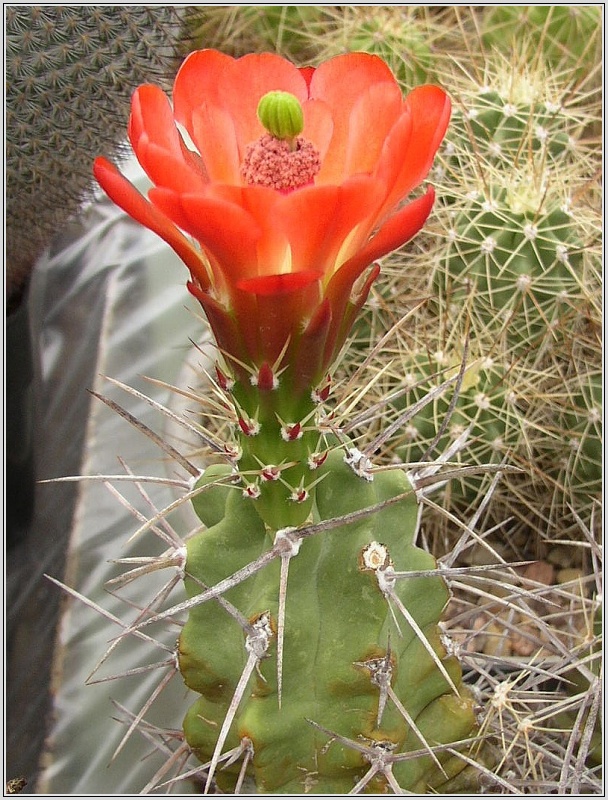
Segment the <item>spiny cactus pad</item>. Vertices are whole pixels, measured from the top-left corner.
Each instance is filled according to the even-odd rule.
[[[453,282],[450,287],[453,302],[459,297],[458,288],[471,281],[475,286],[479,303],[487,315],[488,325],[496,325],[497,332],[506,326],[509,344],[520,348],[537,347],[568,308],[568,299],[577,292],[582,258],[582,244],[571,216],[560,208],[539,209],[534,202],[529,207],[518,196],[527,194],[529,188],[520,185],[510,194],[504,190],[492,197],[473,200],[454,220],[453,239],[447,250],[444,276]]]
[[[305,537],[305,527],[277,532],[274,545],[286,539],[292,543],[282,556],[221,596],[242,614],[240,623],[225,605],[212,599],[192,609],[179,641],[179,662],[186,684],[201,695],[187,714],[184,725],[187,741],[203,763],[211,761],[225,719],[252,652],[252,632],[262,619],[267,637],[263,654],[256,658],[257,674],[253,674],[240,699],[222,751],[252,747],[251,768],[259,792],[347,793],[352,790],[381,750],[393,758],[387,762],[398,786],[417,793],[444,788],[467,767],[465,761],[446,753],[430,754],[430,747],[474,736],[476,725],[473,700],[464,686],[458,661],[447,653],[437,626],[448,599],[447,587],[439,574],[407,578],[409,571],[437,569],[433,557],[413,544],[417,531],[418,501],[410,478],[400,469],[358,475],[343,448],[335,448],[319,468],[312,524],[329,528]],[[193,598],[259,559],[273,547],[273,537],[256,511],[255,503],[237,484],[221,482],[230,478],[230,468],[210,467],[198,484],[211,487],[196,500],[196,509],[208,528],[188,541],[185,569],[187,594]],[[282,628],[280,607],[281,563],[287,569],[284,632],[281,636],[282,684],[280,701],[277,683],[277,634]],[[222,789],[232,791],[242,765],[238,762],[215,776]],[[373,507],[385,500],[393,504],[349,523],[336,524],[335,519]],[[367,784],[366,791],[385,791],[388,767]],[[412,760],[405,753],[424,751]]]

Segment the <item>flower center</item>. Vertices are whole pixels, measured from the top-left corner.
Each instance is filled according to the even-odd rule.
[[[288,192],[311,183],[321,167],[320,155],[314,146],[300,135],[304,127],[303,111],[299,101],[294,95],[283,91],[270,91],[260,99],[257,110],[257,116],[267,132],[258,140],[248,145],[241,167],[242,178],[249,184],[267,186],[282,192]]]
[[[261,185],[287,192],[312,183],[321,166],[320,155],[312,143],[299,136],[290,141],[276,138],[268,133],[247,147],[241,167],[242,178],[250,185]]]

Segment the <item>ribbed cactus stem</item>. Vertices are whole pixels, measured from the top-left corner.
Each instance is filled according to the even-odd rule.
[[[277,375],[270,366],[264,365],[252,374],[250,384],[246,385],[243,381],[235,381],[231,394],[235,405],[238,423],[236,428],[238,447],[240,451],[239,468],[247,483],[244,490],[255,503],[258,512],[269,526],[276,530],[303,522],[309,515],[312,502],[309,486],[312,482],[306,466],[310,455],[316,450],[320,438],[313,425],[316,407],[311,393],[295,393],[287,375]]]
[[[356,787],[382,747],[393,755],[362,782],[367,791],[381,791],[391,785],[418,792],[436,789],[462,773],[465,763],[432,750],[440,742],[457,742],[475,732],[474,706],[464,687],[458,661],[447,653],[437,626],[449,595],[439,575],[408,578],[408,571],[435,571],[435,560],[415,545],[420,503],[412,479],[402,469],[376,470],[367,456],[347,444],[338,448],[318,427],[315,401],[327,397],[328,384],[296,400],[266,366],[256,371],[250,384],[231,384],[241,454],[234,466],[211,466],[202,474],[193,506],[208,529],[188,540],[184,579],[188,596],[195,602],[179,640],[179,665],[186,684],[200,695],[186,716],[184,728],[189,745],[224,790],[232,791],[243,779],[241,758],[219,771],[223,754],[239,754],[260,792],[344,793]],[[264,648],[255,650],[250,636],[264,621]],[[421,749],[421,758],[409,760],[403,753]],[[328,744],[330,736],[337,736],[340,744]],[[298,499],[298,487],[307,495]]]

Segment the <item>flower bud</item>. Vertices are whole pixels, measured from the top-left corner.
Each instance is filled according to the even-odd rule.
[[[281,91],[271,91],[262,97],[258,105],[257,112],[258,118],[267,131],[275,138],[281,140],[292,140],[302,132],[304,123],[301,104],[295,96],[287,92]]]

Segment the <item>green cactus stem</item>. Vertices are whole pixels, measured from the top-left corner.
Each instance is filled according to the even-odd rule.
[[[512,5],[491,7],[482,17],[482,40],[485,46],[509,51],[519,39],[526,38],[536,52],[540,51],[545,59],[554,67],[569,68],[572,79],[599,63],[597,59],[601,46],[601,9],[599,5],[538,5],[528,6]]]
[[[571,299],[578,294],[584,247],[576,224],[565,203],[561,206],[549,203],[545,206],[535,195],[535,189],[521,180],[514,180],[511,187],[489,192],[472,200],[454,219],[449,245],[445,257],[445,269],[436,276],[438,281],[446,281],[439,291],[447,291],[454,303],[473,284],[479,306],[478,313],[484,313],[489,325],[494,327],[497,334],[505,328],[508,344],[517,352],[538,347],[545,337],[550,337],[570,308]]]
[[[406,472],[396,469],[371,471],[361,454],[338,447],[329,451],[322,465],[317,468],[312,524],[276,532],[268,530],[237,473],[233,483],[218,484],[232,475],[229,467],[210,467],[198,485],[210,484],[210,490],[201,494],[195,508],[208,528],[188,541],[185,568],[187,594],[193,599],[248,566],[286,539],[283,555],[225,593],[193,608],[179,640],[179,664],[186,684],[201,695],[186,715],[184,727],[188,743],[203,763],[212,762],[225,718],[231,720],[221,751],[248,752],[258,792],[348,793],[367,772],[369,758],[359,745],[365,739],[371,748],[389,746],[395,760],[368,783],[365,791],[383,791],[392,780],[407,791],[424,792],[448,787],[467,768],[465,761],[431,748],[475,736],[476,722],[473,700],[464,686],[458,661],[447,651],[438,626],[449,592],[440,574],[407,578],[407,572],[436,570],[434,558],[414,544],[419,514],[418,497]],[[252,634],[262,619],[266,630],[265,647],[245,688],[241,682],[250,661]],[[239,762],[215,775],[224,791],[233,791],[241,769]],[[277,638],[281,641],[282,669],[277,666]],[[330,745],[322,730],[342,738]],[[411,751],[423,751],[418,758],[404,760]],[[286,588],[284,613],[281,608],[281,587]],[[338,523],[341,517],[353,514],[354,521]],[[375,507],[374,514],[357,513]],[[233,699],[240,684],[237,707]],[[310,527],[319,530],[307,537]]]
[[[489,464],[500,464],[516,443],[521,433],[517,410],[508,403],[509,381],[505,368],[487,356],[470,361],[458,392],[453,385],[435,396],[433,401],[423,406],[396,437],[395,450],[404,464],[432,459],[437,454],[443,453],[460,436],[466,435],[464,454],[457,452],[451,460],[463,460],[463,466],[480,467],[478,475],[464,475],[449,482],[449,490],[452,500],[458,499],[473,503],[479,496],[481,484],[484,480],[482,466]],[[401,412],[421,402],[430,391],[458,372],[462,358],[453,353],[439,351],[433,354],[421,352],[403,365],[406,392],[392,402]],[[446,429],[437,440],[443,425]]]

